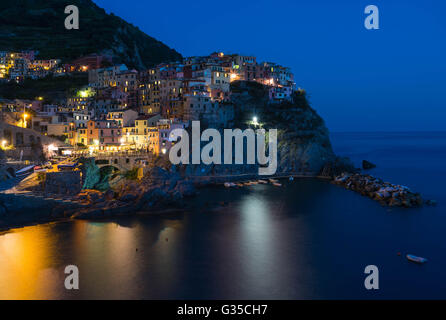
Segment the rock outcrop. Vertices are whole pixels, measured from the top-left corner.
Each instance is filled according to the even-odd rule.
[[[105,218],[117,215],[141,212],[149,213],[155,211],[168,207],[179,207],[183,204],[183,199],[194,195],[196,191],[192,182],[182,178],[179,173],[169,171],[160,167],[153,167],[141,181],[127,181],[121,185],[117,186],[115,190],[110,189],[104,192],[88,189],[82,191],[76,198],[84,205],[83,209],[79,210],[72,215],[73,218],[89,219],[94,218],[94,219]]]
[[[268,88],[256,82],[234,81],[231,85],[231,100],[234,105],[235,118],[234,123],[235,128],[246,128],[254,117],[257,117],[262,128],[266,130],[273,129],[278,129],[278,165],[277,174],[295,173],[300,174],[318,175],[328,162],[334,162],[336,158],[331,145],[328,131],[323,120],[310,105],[304,90],[298,90],[293,93],[291,100],[278,103],[270,103]]]
[[[363,160],[362,163],[362,167],[364,170],[368,170],[371,169],[376,168],[376,165],[366,160]]]

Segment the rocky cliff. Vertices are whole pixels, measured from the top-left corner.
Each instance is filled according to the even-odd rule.
[[[326,168],[346,166],[342,171],[349,171],[353,168],[347,160],[338,158],[333,152],[329,137],[329,133],[323,120],[311,106],[304,90],[295,91],[291,100],[278,103],[271,103],[268,94],[267,87],[255,82],[236,81],[231,84],[231,102],[234,106],[234,119],[230,128],[238,128],[243,130],[250,127],[256,129],[251,123],[253,118],[257,118],[260,126],[268,132],[269,129],[277,129],[278,161],[277,175],[292,174],[316,176],[322,173],[332,176],[332,171]],[[250,174],[255,175],[258,171],[258,165],[236,165],[189,165],[179,169],[186,176],[229,175]]]
[[[268,89],[262,85],[252,82],[234,82],[232,86],[232,100],[235,106],[235,123],[236,127],[245,125],[255,117],[264,129],[278,129],[278,168],[277,173],[287,173],[318,174],[327,163],[336,159],[331,146],[328,131],[323,120],[310,105],[304,90],[299,90],[293,93],[291,101],[271,104],[268,100]]]

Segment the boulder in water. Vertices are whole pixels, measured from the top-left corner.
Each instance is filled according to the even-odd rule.
[[[366,170],[376,168],[376,165],[366,160],[363,160],[362,162],[362,166],[364,170]]]

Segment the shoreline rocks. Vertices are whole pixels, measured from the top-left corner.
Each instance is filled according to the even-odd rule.
[[[76,199],[86,207],[72,215],[72,218],[83,219],[89,219],[108,218],[112,216],[126,215],[133,212],[158,210],[162,208],[182,206],[184,198],[193,196],[196,192],[193,182],[181,179],[180,175],[155,166],[141,182],[131,181],[127,181],[113,190],[110,189],[104,192],[87,188],[77,195]]]
[[[347,189],[355,191],[374,200],[379,202],[384,205],[410,208],[411,207],[419,207],[423,205],[423,200],[420,194],[412,192],[408,187],[400,185],[395,185],[372,176],[358,173],[353,174],[347,173],[343,173],[343,174],[336,176],[333,181],[334,184],[340,185]]]

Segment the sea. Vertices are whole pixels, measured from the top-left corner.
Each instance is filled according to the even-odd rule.
[[[437,200],[437,205],[411,209],[383,207],[377,202],[324,180],[306,178],[283,182],[283,186],[258,185],[236,189],[215,187],[199,190],[200,194],[181,210],[160,215],[135,216],[107,221],[78,221],[46,224],[16,229],[0,234],[0,299],[446,299],[446,132],[398,132],[354,133],[332,133],[332,145],[338,155],[350,157],[359,168],[364,158],[377,166],[367,173],[393,183],[407,186],[427,199]],[[66,290],[65,285],[67,266],[76,266],[79,273],[79,290]],[[366,266],[375,265],[375,289],[367,289]],[[408,261],[406,253],[428,258],[427,262],[421,265]]]

